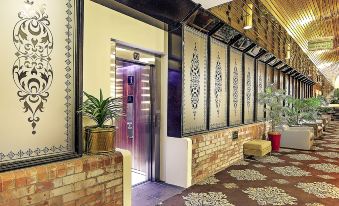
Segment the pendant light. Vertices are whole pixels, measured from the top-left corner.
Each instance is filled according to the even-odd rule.
[[[245,4],[244,7],[245,14],[244,25],[243,29],[247,30],[252,28],[253,24],[253,12],[252,8],[253,10],[253,4],[251,3],[247,3],[249,4]]]

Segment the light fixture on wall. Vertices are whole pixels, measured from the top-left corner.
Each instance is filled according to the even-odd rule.
[[[286,45],[286,55],[285,59],[290,59],[291,57],[291,45],[292,44],[288,43]]]
[[[252,8],[253,10],[253,4],[251,3],[249,3],[244,5],[244,11],[245,15],[244,13],[245,18],[244,21],[244,25],[243,29],[247,30],[252,28],[253,24],[253,13]]]

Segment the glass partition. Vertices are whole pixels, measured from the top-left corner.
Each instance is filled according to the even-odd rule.
[[[183,117],[182,122],[182,133],[185,135],[199,132],[207,130],[207,106],[207,71],[208,67],[207,62],[207,35],[192,28],[185,25],[184,29],[183,40],[184,38],[183,55],[183,93],[182,106],[183,110],[182,113]]]
[[[222,128],[227,126],[227,94],[228,96],[227,87],[228,80],[227,77],[227,45],[211,37],[210,42],[210,73],[209,78],[210,84],[209,93],[210,97],[209,106],[209,129],[215,129]]]
[[[244,61],[245,70],[244,81],[245,85],[244,92],[244,123],[252,123],[254,120],[254,99],[255,95],[254,94],[255,90],[254,86],[255,72],[255,59],[249,56],[250,55],[245,55],[245,63]]]
[[[257,78],[257,100],[259,99],[259,94],[265,91],[265,83],[266,83],[265,79],[266,67],[264,63],[260,61],[258,61]],[[265,106],[263,104],[259,104],[258,101],[257,102],[257,120],[259,121],[263,121],[264,119],[264,110]]]
[[[37,0],[20,0],[16,1],[10,0],[3,0],[0,10],[3,19],[0,23],[2,36],[0,40],[2,54],[0,82],[0,91],[3,101],[0,102],[0,115],[6,119],[1,122],[0,128],[2,132],[0,148],[0,171],[6,170],[74,157],[81,152],[80,132],[81,128],[81,116],[77,111],[81,102],[81,74],[80,61],[81,29],[82,25],[81,16],[81,1],[69,0],[51,0],[47,1]]]
[[[242,108],[243,106],[243,97],[242,93],[243,89],[243,70],[242,57],[243,53],[240,51],[233,48],[231,48],[230,51],[230,72],[229,76],[230,78],[229,85],[230,83],[229,89],[230,93],[229,116],[229,120],[230,126],[232,126],[242,124],[242,120],[243,112]]]
[[[271,85],[273,82],[274,84],[274,77],[273,79],[274,71],[274,70],[272,66],[268,65],[267,66],[267,74],[266,78],[267,78],[266,82],[266,86]]]

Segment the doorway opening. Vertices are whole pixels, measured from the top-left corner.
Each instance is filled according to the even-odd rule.
[[[152,174],[154,163],[153,151],[156,146],[154,144],[154,129],[152,111],[153,105],[152,96],[153,89],[152,79],[155,68],[155,56],[133,49],[121,46],[116,46],[115,54],[115,93],[116,97],[122,97],[124,115],[116,123],[117,128],[116,133],[116,146],[119,148],[129,150],[132,156],[132,185],[137,185],[150,180],[154,179],[154,174]]]

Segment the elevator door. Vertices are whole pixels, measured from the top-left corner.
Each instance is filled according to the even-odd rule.
[[[132,183],[135,184],[149,180],[149,171],[151,148],[151,86],[150,84],[151,66],[133,63],[122,60],[116,60],[116,93],[118,97],[123,97],[123,110],[125,115],[119,120],[117,124],[116,143],[117,147],[128,150],[132,153]]]

